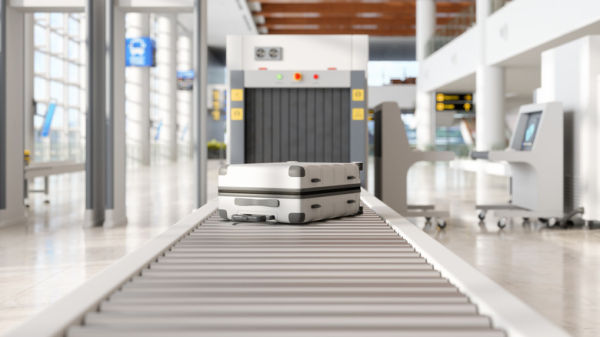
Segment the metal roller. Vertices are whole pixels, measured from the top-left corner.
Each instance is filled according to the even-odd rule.
[[[328,336],[340,334],[349,335],[374,335],[447,336],[505,336],[504,332],[493,328],[490,318],[479,314],[475,305],[451,283],[445,279],[405,240],[371,210],[365,209],[364,214],[353,218],[337,219],[306,225],[288,225],[236,223],[222,221],[214,214],[99,305],[98,310],[86,314],[81,325],[70,328],[67,335],[71,337],[100,336],[150,336],[163,334],[173,336],[204,335],[208,336],[267,335],[306,334]]]
[[[72,293],[10,333],[6,337],[156,337],[160,336],[263,337],[298,337],[303,336],[352,337],[364,336],[385,337],[568,337],[565,332],[541,316],[379,201],[363,190],[364,215],[301,225],[285,225],[266,223],[236,223],[223,221],[213,213],[217,207],[215,200],[170,227],[167,231],[108,268]]]

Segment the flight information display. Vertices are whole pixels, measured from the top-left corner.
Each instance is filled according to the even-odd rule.
[[[527,113],[527,120],[521,145],[521,150],[525,151],[529,151],[532,149],[535,139],[541,117],[542,112],[540,110],[539,112]]]

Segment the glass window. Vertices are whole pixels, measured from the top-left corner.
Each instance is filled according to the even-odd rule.
[[[62,83],[55,81],[51,81],[50,84],[50,98],[51,100],[55,100],[57,102],[63,102],[64,100],[63,92],[64,86]]]
[[[76,37],[78,37],[80,34],[80,25],[78,20],[72,16],[70,16],[68,22],[68,29],[69,35]]]
[[[47,73],[47,62],[48,54],[39,51],[35,51],[34,54],[34,72],[37,73],[41,73],[43,74]]]
[[[48,106],[44,103],[36,103],[36,115],[40,115],[41,116],[45,115],[47,107]]]
[[[68,57],[71,59],[76,59],[79,57],[79,53],[80,45],[76,42],[72,40],[69,40],[68,45]]]
[[[47,94],[48,88],[48,81],[40,77],[35,76],[34,81],[34,99],[37,100],[47,100],[48,98]]]
[[[47,44],[47,32],[45,28],[36,24],[35,26],[34,24],[34,45],[37,46],[46,46]]]
[[[54,129],[59,129],[64,128],[64,108],[58,105],[55,110],[53,118],[51,124],[51,128]]]
[[[72,128],[76,128],[79,126],[80,112],[78,109],[74,109],[72,108],[68,110],[69,123],[69,127]]]
[[[62,36],[54,32],[53,31],[50,35],[50,51],[53,53],[62,53],[63,51],[63,44],[64,40]]]
[[[50,26],[53,28],[63,28],[63,20],[64,14],[60,13],[50,13]]]
[[[74,64],[70,63],[68,67],[68,73],[69,71],[68,77],[68,81],[72,83],[79,83],[79,66],[78,66]]]
[[[37,129],[41,129],[42,125],[43,125],[44,117],[46,113],[47,107],[47,105],[43,103],[37,103],[36,106],[36,113],[34,117],[34,128]]]
[[[73,86],[69,86],[68,89],[68,104],[71,106],[77,106],[79,103],[79,91],[77,87]]]
[[[86,156],[83,152],[85,135],[85,123],[80,122],[84,119],[80,106],[83,99],[82,81],[80,60],[82,53],[82,49],[80,40],[85,26],[81,14],[51,13],[34,13],[34,49],[33,53],[34,73],[34,98],[37,102],[36,113],[34,117],[34,127],[36,131],[36,138],[33,161],[63,160],[69,158],[79,160]],[[52,130],[50,137],[46,138],[40,138],[39,133],[43,125],[49,102],[54,102],[56,106],[51,126]]]
[[[62,60],[56,57],[51,57],[50,60],[50,76],[53,78],[63,78],[63,74],[64,64]]]
[[[36,23],[40,23],[47,24],[48,16],[48,14],[46,13],[34,13],[34,21],[35,19]]]
[[[414,61],[370,61],[368,64],[368,85],[373,86],[381,86],[390,84],[391,79],[399,79],[404,80],[408,78],[416,78],[418,75],[418,62]]]
[[[34,116],[34,129],[39,130],[41,129],[43,125],[44,117],[35,115],[37,116]]]

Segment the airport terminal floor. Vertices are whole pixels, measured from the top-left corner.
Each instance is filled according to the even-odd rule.
[[[0,229],[0,333],[4,332],[64,296],[115,261],[164,231],[193,209],[194,200],[193,177],[193,162],[181,163],[160,166],[131,168],[128,172],[127,199],[129,225],[112,228],[82,228],[83,173],[57,176],[51,179],[50,205],[44,204],[43,195],[32,195],[30,211],[33,215],[25,226],[13,226]],[[487,276],[574,336],[589,337],[600,335],[598,323],[600,292],[597,286],[600,282],[600,232],[586,229],[554,230],[535,223],[527,225],[515,222],[500,231],[494,218],[488,218],[486,224],[479,224],[473,208],[477,194],[475,173],[450,168],[445,164],[420,163],[414,166],[409,173],[408,195],[411,202],[434,202],[442,208],[450,208],[454,216],[446,228],[441,230],[433,225],[424,225],[423,219],[413,219],[418,226]],[[486,185],[479,190],[489,202],[505,202],[508,179],[503,176],[486,176]],[[216,182],[219,161],[209,161],[208,196],[213,199],[217,195]]]

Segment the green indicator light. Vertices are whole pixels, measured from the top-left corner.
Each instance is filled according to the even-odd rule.
[[[282,80],[283,78],[282,74],[277,74],[277,76],[276,76],[278,80]]]

